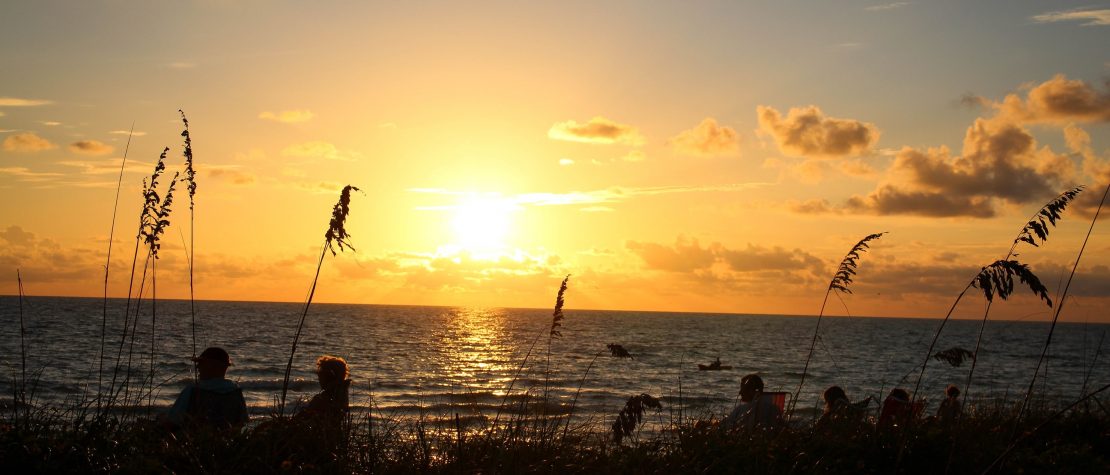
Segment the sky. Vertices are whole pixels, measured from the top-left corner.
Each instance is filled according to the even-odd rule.
[[[266,0],[154,2],[114,1],[4,1],[0,17],[0,293],[15,294],[17,269],[29,295],[102,296],[110,241],[109,295],[126,296],[134,259],[139,282],[148,251],[135,245],[145,186],[164,147],[169,147],[158,197],[184,165],[180,109],[188,116],[196,173],[192,212],[185,183],[178,183],[155,265],[158,298],[188,298],[190,255],[197,299],[303,301],[312,281],[333,207],[344,184],[356,185],[346,226],[354,249],[325,255],[314,302],[549,308],[564,275],[571,275],[566,308],[816,315],[841,259],[863,236],[886,231],[860,259],[850,293],[834,293],[827,314],[940,318],[981,268],[1005,256],[1029,217],[1066,190],[1085,184],[1043,242],[1016,246],[1017,257],[1046,285],[1056,304],[1083,247],[1061,316],[1064,321],[1110,321],[1110,228],[1094,217],[1110,178],[1110,2],[953,1],[581,2],[299,2]],[[1054,312],[1020,283],[1009,301],[992,307],[997,318],[1045,320]],[[974,289],[956,310],[957,318],[981,318],[985,297]]]

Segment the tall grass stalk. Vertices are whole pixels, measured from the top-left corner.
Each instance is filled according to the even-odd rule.
[[[341,191],[339,200],[333,208],[332,215],[324,241],[312,284],[302,312],[293,341],[284,375],[278,413],[278,417],[283,417],[284,413],[292,365],[304,324],[313,298],[324,259],[329,250],[334,257],[336,253],[334,246],[338,246],[341,252],[347,247],[354,250],[349,241],[349,236],[344,225],[349,214],[350,195],[352,191],[360,191],[357,187],[347,185]]]
[[[114,231],[118,208],[118,203],[121,190],[123,176],[130,144],[134,131],[134,122],[128,133],[128,137],[121,163],[117,184],[117,188],[113,208],[104,275],[103,296],[103,309],[100,345],[98,357],[98,374],[96,404],[99,412],[102,403],[103,387],[103,375],[104,357],[107,334],[108,302],[108,292],[109,272],[114,241]]]
[[[124,385],[122,383],[120,388],[115,388],[123,358],[123,351],[126,345],[130,325],[130,310],[134,289],[134,281],[140,246],[152,216],[156,213],[156,207],[159,199],[156,189],[158,180],[165,169],[164,160],[170,148],[165,147],[161,153],[149,180],[144,179],[142,192],[144,199],[144,203],[135,240],[127,295],[126,299],[122,332],[113,371],[112,379],[109,388],[109,402],[103,408],[103,413],[107,412]],[[144,261],[143,280],[145,283],[146,261]]]
[[[18,406],[23,408],[26,415],[28,409],[26,398],[27,374],[27,355],[26,336],[23,304],[24,296],[24,290],[22,282],[20,270],[17,268],[17,280],[19,308],[20,328],[20,345],[21,367],[21,380],[18,392]]]
[[[491,426],[493,429],[497,428],[501,415],[515,385],[535,348],[535,346],[544,333],[539,333],[533,339],[525,355],[510,381]],[[562,335],[558,329],[561,325],[561,320],[563,319],[562,308],[564,301],[564,295],[569,277],[569,274],[563,281],[557,295],[556,304],[548,334],[549,340],[556,335]],[[493,432],[492,430],[486,434],[492,436]]]
[[[1041,366],[1045,359],[1051,343],[1054,332],[1065,302],[1071,284],[1092,232],[1107,196],[1110,192],[1110,185],[1109,183],[1100,201],[1099,205],[1091,222],[1087,233],[1076,258],[1055,310],[1046,340],[1034,371],[1027,391],[1018,416],[1019,423],[1026,411],[1033,393],[1034,386]]]
[[[829,297],[835,290],[839,292],[852,293],[849,287],[852,282],[852,278],[855,274],[861,254],[869,248],[869,242],[880,238],[887,232],[881,232],[866,236],[853,246],[841,261],[828,286],[820,309],[815,328],[799,384],[791,400],[787,416],[792,415],[807,375],[809,366],[819,335],[820,325]]]
[[[1061,214],[1072,200],[1083,190],[1085,186],[1078,186],[1062,193],[1046,204],[1031,216],[1012,243],[1012,244],[1003,260],[1008,260],[1015,256],[1015,252],[1018,245],[1023,242],[1038,248],[1038,239],[1042,245],[1047,240],[1050,226],[1054,228],[1057,220],[1061,219]],[[966,401],[969,396],[971,386],[986,325],[993,302],[989,300],[986,305],[973,352],[971,363],[966,380],[963,395]]]
[[[189,199],[190,243],[186,251],[189,269],[189,290],[192,344],[192,357],[196,357],[197,342],[196,327],[196,313],[195,308],[194,285],[195,245],[194,197],[196,190],[195,171],[193,167],[193,153],[188,119],[183,111],[179,109],[184,128],[180,135],[184,138],[183,153],[185,161],[185,175],[184,180],[186,180]],[[197,369],[194,367],[194,380],[198,377]]]
[[[563,316],[564,295],[566,291],[570,275],[568,274],[563,280],[557,294],[557,298],[552,317],[552,322],[550,327],[545,366],[544,399],[544,414],[546,417],[548,406],[548,401],[550,386],[550,367],[551,347],[553,339],[562,337],[560,329],[564,315]]]

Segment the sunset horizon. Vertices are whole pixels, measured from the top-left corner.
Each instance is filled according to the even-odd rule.
[[[305,293],[331,205],[343,184],[357,185],[349,226],[355,251],[338,255],[323,267],[318,302],[542,307],[563,275],[573,274],[575,303],[589,308],[813,315],[841,257],[864,235],[888,232],[861,261],[855,293],[827,307],[830,314],[940,317],[978,270],[1003,257],[1030,216],[1060,193],[1087,184],[1040,246],[1019,245],[1017,258],[1060,293],[1110,176],[1110,59],[1096,44],[1107,42],[1107,10],[1026,6],[1002,11],[945,4],[774,5],[718,4],[683,12],[673,5],[644,9],[618,3],[596,8],[589,22],[550,6],[397,9],[368,4],[350,8],[328,29],[308,24],[294,29],[296,10],[266,8],[267,24],[290,25],[286,35],[266,39],[264,23],[251,22],[255,2],[201,2],[171,13],[168,6],[73,6],[47,25],[40,7],[11,5],[3,57],[18,71],[0,90],[0,259],[6,271],[0,293],[15,295],[14,270],[21,269],[27,294],[101,296],[108,235],[114,233],[108,295],[126,296],[130,241],[141,206],[141,185],[164,146],[168,177],[183,167],[179,108],[191,121],[196,173],[195,222],[180,197],[161,243],[159,296],[189,298],[187,240],[196,239],[194,294],[197,299],[297,301]],[[1110,321],[1099,309],[1110,302],[1110,231],[1096,224],[1070,290],[1064,321]],[[156,33],[143,23],[130,23],[158,41],[134,41],[136,34],[102,30],[96,42],[59,47],[57,38],[80,37],[85,17],[124,22],[144,15],[181,17]],[[1024,290],[992,311],[1000,317],[1050,320],[1051,308],[1029,317],[1036,296]],[[811,27],[777,43],[763,35],[790,17]],[[931,35],[937,18],[954,24],[948,37]],[[687,18],[672,30],[651,28],[668,17]],[[355,18],[380,19],[379,28],[361,30]],[[980,299],[957,308],[957,315],[978,313]],[[207,35],[190,29],[192,17],[205,17]],[[34,55],[15,45],[38,40]],[[65,73],[65,64],[80,65],[81,76]],[[121,195],[115,204],[116,177],[122,170]],[[324,5],[317,15],[339,13]]]

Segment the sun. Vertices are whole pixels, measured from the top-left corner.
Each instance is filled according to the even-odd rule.
[[[519,208],[515,204],[499,197],[467,197],[455,207],[451,223],[455,238],[454,244],[460,248],[475,253],[485,253],[502,250],[507,246],[507,239],[510,233],[512,221],[512,213]]]

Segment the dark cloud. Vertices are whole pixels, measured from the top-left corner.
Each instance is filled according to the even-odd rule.
[[[68,147],[70,151],[77,153],[89,155],[101,155],[108,154],[114,151],[113,147],[97,140],[84,140],[71,143]]]
[[[673,272],[689,272],[710,267],[717,259],[717,253],[712,244],[710,248],[702,248],[696,239],[689,239],[679,238],[673,246],[651,243],[644,243],[633,241],[628,241],[625,247],[643,259],[648,268]]]
[[[800,156],[819,157],[843,157],[867,153],[878,141],[881,132],[875,125],[855,120],[826,117],[818,107],[814,106],[791,108],[785,118],[778,110],[767,106],[757,106],[758,119],[761,129],[772,136],[783,153]]]
[[[749,244],[744,249],[729,249],[719,243],[714,243],[702,247],[697,240],[679,237],[673,245],[628,241],[625,247],[641,258],[649,269],[683,273],[692,273],[712,268],[717,264],[722,264],[723,268],[739,273],[774,271],[811,271],[820,269],[822,262],[815,256],[799,249],[789,250],[779,247],[766,247]]]
[[[886,185],[864,197],[854,196],[848,199],[844,206],[845,211],[861,214],[892,215],[912,215],[932,217],[955,217],[960,216],[982,218],[993,217],[995,213],[989,199],[982,197],[959,197],[931,191],[905,191]],[[828,208],[812,207],[807,210],[811,213],[828,212]],[[803,212],[808,208],[802,208]]]
[[[962,155],[953,157],[945,147],[920,150],[907,147],[899,151],[888,173],[887,182],[865,196],[852,196],[844,205],[844,210],[855,213],[886,215],[898,214],[939,217],[960,216],[982,218],[994,216],[995,201],[1019,205],[1038,202],[1056,195],[1074,179],[1075,165],[1068,156],[1054,153],[1046,147],[1039,149],[1035,139],[1024,127],[1011,121],[979,118],[968,128],[964,140]],[[801,209],[813,212],[822,210],[811,207]]]
[[[643,144],[643,138],[635,127],[617,123],[601,116],[590,119],[587,123],[581,123],[571,120],[554,124],[547,132],[550,139],[601,144],[623,143],[633,145],[639,145]]]

